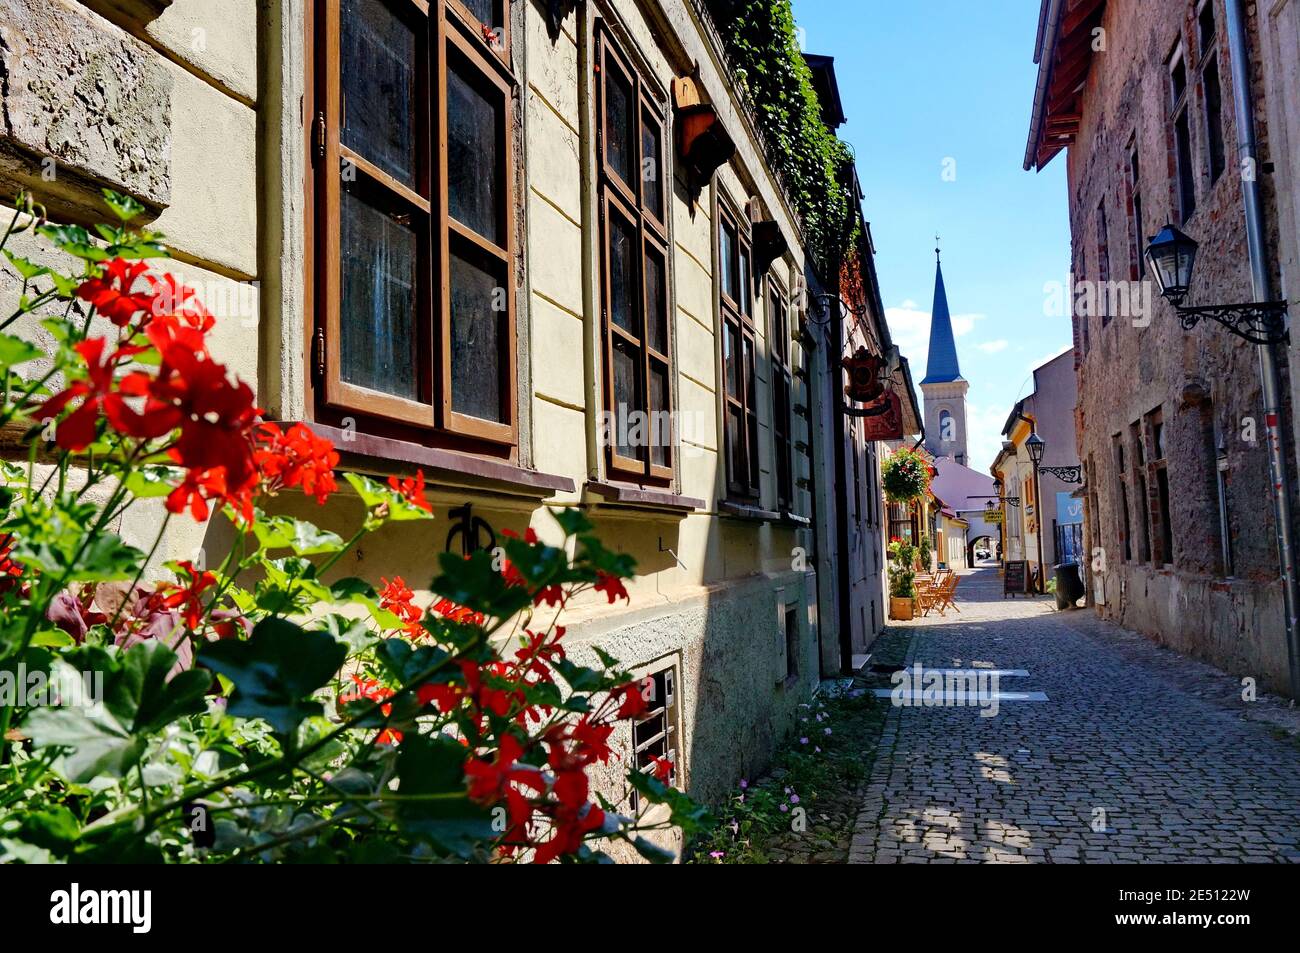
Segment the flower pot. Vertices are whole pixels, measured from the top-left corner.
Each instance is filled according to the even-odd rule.
[[[914,616],[914,599],[903,597],[895,597],[891,596],[889,604],[889,614],[891,619],[902,621],[911,620]]]

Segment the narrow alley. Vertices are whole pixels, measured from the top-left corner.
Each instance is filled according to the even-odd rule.
[[[971,571],[960,583],[960,611],[894,624],[911,634],[905,664],[937,669],[992,668],[1005,672],[994,687],[1045,700],[1003,700],[991,718],[975,707],[890,707],[852,843],[850,863],[1300,862],[1300,750],[1279,728],[1297,717],[1273,698],[1243,703],[1238,680],[1100,620],[1086,610],[1056,612],[1050,599],[1004,598],[996,567]]]

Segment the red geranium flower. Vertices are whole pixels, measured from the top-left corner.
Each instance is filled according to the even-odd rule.
[[[93,305],[97,311],[119,327],[126,326],[137,313],[152,311],[153,294],[131,291],[139,277],[148,271],[148,266],[144,261],[130,262],[117,257],[103,264],[103,276],[89,279],[81,284],[76,291],[77,296]]]
[[[74,381],[61,392],[46,400],[34,414],[36,419],[45,420],[57,417],[74,399],[83,398],[80,406],[57,426],[55,441],[59,447],[76,452],[82,450],[94,441],[99,414],[102,408],[113,424],[124,406],[120,396],[113,392],[115,370],[121,361],[145,349],[138,346],[124,347],[110,353],[107,339],[102,338],[87,338],[73,347],[85,363],[88,371],[85,378]]]
[[[204,610],[201,597],[204,592],[217,584],[217,578],[213,573],[196,568],[191,561],[183,561],[178,564],[189,578],[189,582],[184,586],[171,585],[160,587],[160,592],[166,593],[162,599],[162,606],[171,609],[181,608],[183,617],[190,630],[196,629],[202,621]]]
[[[379,594],[381,608],[392,612],[402,620],[404,630],[411,639],[417,638],[425,633],[420,623],[422,612],[413,602],[414,593],[405,583],[401,576],[395,576],[391,582],[381,576],[384,587]]]
[[[374,679],[364,679],[354,673],[351,678],[356,687],[356,691],[339,696],[338,703],[342,705],[362,700],[378,703],[392,696],[394,692]],[[402,733],[394,729],[385,727],[376,738],[376,744],[398,744],[402,739]],[[392,704],[382,704],[379,709],[384,716],[391,716]]]
[[[227,497],[227,486],[224,468],[220,467],[208,470],[189,470],[182,481],[166,498],[165,507],[170,513],[181,514],[188,508],[194,520],[201,522],[208,518],[209,512],[207,501],[223,499]],[[242,510],[246,519],[251,519],[251,499],[246,504],[236,507]]]
[[[481,613],[459,605],[445,598],[440,598],[432,607],[432,611],[454,622],[471,625],[482,626],[486,617]]]
[[[416,478],[399,479],[395,476],[390,476],[388,482],[391,488],[413,505],[427,512],[433,512],[433,506],[425,497],[424,489],[425,485],[424,475],[422,471],[417,471]]]
[[[315,434],[304,424],[296,423],[285,433],[273,423],[262,423],[257,429],[257,448],[254,452],[254,461],[268,492],[300,486],[305,494],[314,495],[319,504],[324,504],[338,488],[333,471],[340,460],[332,442]]]
[[[210,330],[215,324],[215,319],[195,296],[193,289],[180,283],[172,274],[166,273],[160,279],[150,275],[144,275],[154,294],[150,310],[154,317],[174,317],[182,319],[189,327],[204,333]]]
[[[623,697],[615,717],[620,719],[638,717],[644,714],[648,709],[647,703],[642,691],[641,685],[637,682],[630,682],[615,689],[613,693],[614,697]]]
[[[607,595],[609,603],[613,604],[618,596],[626,601],[630,601],[628,594],[621,580],[617,577],[598,570],[598,579],[594,587],[598,591],[602,591]]]

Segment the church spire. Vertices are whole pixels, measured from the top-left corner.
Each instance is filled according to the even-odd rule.
[[[936,278],[929,343],[927,373],[921,384],[962,380],[940,262],[940,249],[936,246]]]

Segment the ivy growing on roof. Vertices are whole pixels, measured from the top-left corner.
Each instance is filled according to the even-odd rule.
[[[825,124],[811,74],[800,49],[790,0],[707,0],[739,85],[745,90],[771,161],[776,165],[802,222],[808,247],[824,273],[843,258],[853,242],[857,228],[850,192],[841,175],[852,159],[851,151]]]

